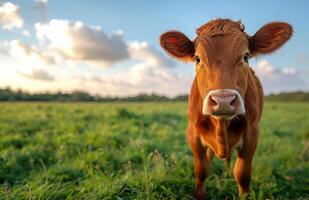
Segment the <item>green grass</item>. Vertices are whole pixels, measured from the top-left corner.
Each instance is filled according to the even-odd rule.
[[[186,103],[53,103],[1,103],[0,111],[0,199],[163,199],[192,199],[193,183],[193,166],[192,155],[186,140]],[[309,103],[266,103],[262,120],[259,145],[255,155],[251,199],[309,199]],[[222,161],[214,159],[213,171],[206,184],[209,199],[236,199],[237,195],[236,185],[233,178],[229,176]]]

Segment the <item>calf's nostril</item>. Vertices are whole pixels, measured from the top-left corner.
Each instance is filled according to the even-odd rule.
[[[209,104],[213,106],[214,106],[218,105],[217,101],[211,96],[210,95],[210,99]]]
[[[230,103],[230,105],[235,106],[237,98],[236,94],[233,99]]]

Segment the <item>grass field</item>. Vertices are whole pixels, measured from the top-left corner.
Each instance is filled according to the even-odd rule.
[[[0,199],[163,199],[192,199],[193,183],[193,164],[191,152],[186,141],[186,103],[50,103],[1,103],[0,111]],[[266,103],[260,128],[260,140],[254,160],[254,167],[252,183],[252,199],[309,199],[309,103]],[[229,176],[222,161],[214,159],[213,172],[206,184],[209,199],[237,199],[237,189],[233,177]]]

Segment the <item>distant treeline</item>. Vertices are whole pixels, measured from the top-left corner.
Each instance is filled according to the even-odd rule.
[[[32,94],[21,90],[17,90],[15,91],[9,88],[0,89],[0,101],[45,101],[74,102],[116,102],[120,102],[124,101],[129,102],[133,102],[138,101],[142,102],[147,101],[187,101],[189,95],[182,95],[172,98],[161,95],[153,94],[141,94],[133,96],[121,97],[104,97],[97,95],[90,95],[89,93],[81,91],[76,91],[69,93],[60,92],[52,93],[47,92],[41,93],[36,93]],[[293,92],[289,93],[272,94],[264,98],[268,101],[309,101],[309,92],[305,93],[306,92]]]
[[[47,92],[41,93],[31,93],[20,90],[15,91],[9,88],[0,89],[0,101],[50,101],[69,102],[73,101],[74,102],[93,102],[97,101],[99,102],[130,101],[134,102],[135,101],[186,101],[188,97],[187,95],[183,95],[172,98],[167,97],[162,95],[152,94],[141,94],[133,96],[121,97],[110,97],[108,96],[104,97],[97,95],[90,95],[89,93],[81,91],[76,91],[69,93],[61,92],[51,93]]]

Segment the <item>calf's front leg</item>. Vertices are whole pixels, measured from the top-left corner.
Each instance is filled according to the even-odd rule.
[[[234,177],[237,183],[239,196],[241,197],[244,194],[250,191],[250,186],[252,170],[252,161],[255,151],[257,143],[258,138],[257,136],[258,132],[251,132],[249,136],[249,138],[245,138],[244,142],[243,147],[238,153],[234,168]]]
[[[193,153],[194,161],[194,168],[195,180],[194,197],[199,200],[204,199],[206,198],[206,194],[205,185],[204,186],[205,181],[209,175],[212,153],[210,149],[208,149],[202,145],[199,139],[193,139],[193,141],[190,141],[191,148]]]

